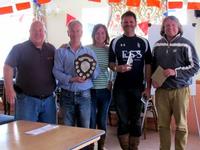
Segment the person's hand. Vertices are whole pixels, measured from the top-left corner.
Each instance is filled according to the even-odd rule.
[[[156,81],[152,80],[152,84],[154,88],[159,88],[160,87],[158,83]]]
[[[116,71],[119,72],[123,73],[131,70],[132,68],[132,66],[127,64],[123,65],[118,65]]]
[[[149,88],[144,88],[146,89],[142,92],[142,96],[146,98],[147,99],[149,99],[151,95],[151,89]]]
[[[70,82],[73,82],[82,83],[86,81],[84,78],[77,76],[76,77],[72,77],[70,80]]]
[[[173,69],[167,68],[169,69],[165,69],[164,72],[163,72],[165,77],[174,76],[176,75],[176,73],[174,69]]]
[[[107,87],[107,88],[110,92],[112,89],[112,81],[109,81]]]
[[[6,100],[12,105],[15,103],[16,95],[16,93],[13,88],[5,91],[6,96]]]

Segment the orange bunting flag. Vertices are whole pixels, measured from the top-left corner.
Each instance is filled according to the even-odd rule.
[[[26,2],[22,3],[18,3],[16,4],[16,8],[18,11],[21,10],[27,9],[31,7],[30,4],[30,2]]]
[[[127,4],[126,2],[127,6],[139,7],[140,3],[140,0],[127,0]]]
[[[13,10],[12,6],[8,6],[4,7],[0,7],[0,15],[5,14],[12,13],[13,11]]]
[[[182,8],[183,6],[183,2],[177,1],[175,2],[168,2],[168,9],[173,9]]]
[[[109,3],[120,3],[122,1],[120,0],[108,0]]]
[[[50,2],[52,0],[38,0],[39,5],[40,4],[44,4]]]
[[[101,2],[101,0],[87,0],[90,1],[97,2]]]
[[[161,5],[159,4],[161,4],[160,1],[161,0],[147,0],[147,6],[151,6],[150,7],[154,6],[160,8]]]
[[[187,8],[189,9],[200,10],[200,2],[188,2],[188,4]]]

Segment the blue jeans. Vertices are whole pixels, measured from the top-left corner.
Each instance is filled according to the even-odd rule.
[[[114,88],[113,91],[113,99],[115,103],[116,107],[117,114],[119,119],[118,126],[118,135],[130,134],[130,136],[138,137],[141,136],[141,119],[140,115],[142,111],[142,104],[141,99],[142,89],[124,89]]]
[[[77,124],[78,127],[82,127],[89,128],[90,120],[91,103],[91,99],[90,90],[86,90],[81,92],[78,94],[76,94],[72,92],[64,90],[62,90],[61,93],[61,97],[60,104],[63,115],[64,124],[67,125],[71,126],[75,126]]]
[[[55,96],[53,95],[48,97],[44,99],[39,99],[34,97],[28,96],[24,94],[20,93],[21,94],[17,94],[17,98],[15,104],[15,119],[18,120],[25,120],[37,122],[43,122],[47,123],[56,124],[56,109]]]
[[[100,129],[107,131],[106,130],[107,121],[108,115],[108,110],[110,105],[111,99],[111,93],[107,88],[105,89],[92,89],[91,92],[91,110],[90,129],[91,128],[95,129],[97,124],[97,128]]]

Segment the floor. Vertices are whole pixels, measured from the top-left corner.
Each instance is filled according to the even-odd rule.
[[[155,131],[153,127],[152,129],[150,129],[146,130],[146,138],[145,140],[143,135],[141,138],[141,141],[139,146],[139,150],[159,150],[159,141],[158,132]],[[108,125],[108,129],[106,141],[105,146],[105,150],[121,150],[119,144],[117,137],[117,128],[116,126],[112,126]],[[200,142],[200,136],[197,135],[189,134],[188,141],[187,149],[185,150],[199,150]],[[3,113],[2,104],[0,101],[0,113]],[[174,144],[172,139],[172,146],[171,150],[174,150]],[[114,124],[116,123],[115,121]]]
[[[159,141],[158,132],[157,132],[153,130],[147,130],[146,136],[146,140],[142,135],[140,144],[139,146],[139,150],[159,150]],[[117,128],[112,126],[108,126],[108,130],[106,142],[105,147],[108,150],[121,150],[119,144],[116,134],[116,132]],[[190,134],[188,138],[188,142],[187,149],[185,150],[199,150],[200,142],[200,136],[196,135],[192,135]],[[172,140],[172,146],[171,150],[174,150],[174,144]],[[173,137],[174,139],[174,136]]]

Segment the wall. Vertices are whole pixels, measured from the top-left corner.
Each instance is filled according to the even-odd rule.
[[[49,12],[47,12],[46,23],[47,21],[47,31],[48,35],[47,36],[47,40],[52,43],[58,48],[61,44],[68,42],[69,39],[68,39],[65,19],[66,21],[66,14],[68,13],[72,15],[78,19],[82,22],[84,22],[81,17],[81,13],[83,8],[98,7],[109,7],[107,0],[103,0],[99,3],[89,1],[85,0],[54,0],[54,2],[47,4],[47,9],[51,8],[53,10],[49,10]],[[188,13],[188,23],[196,23],[195,38],[195,44],[197,51],[200,57],[200,44],[199,40],[200,30],[200,18],[195,18],[194,14],[194,10],[189,10]],[[197,79],[200,79],[200,75],[198,73]],[[92,13],[91,11],[91,15],[92,17]],[[79,5],[76,4],[78,3]],[[104,13],[106,12],[101,12]]]
[[[47,8],[52,7],[52,9],[55,8],[51,11],[50,9],[49,14],[47,11],[46,23],[47,21],[47,31],[48,35],[47,36],[47,40],[52,43],[57,47],[58,47],[63,43],[69,42],[68,41],[66,26],[66,21],[65,23],[67,13],[75,17],[81,21],[82,22],[84,22],[84,20],[81,20],[81,13],[83,8],[98,7],[103,7],[108,6],[107,0],[101,0],[101,3],[98,3],[85,0],[54,0],[54,2],[53,4],[51,3],[46,6]],[[92,17],[92,13],[91,11],[91,15]],[[55,9],[56,7],[58,8],[56,9]]]

